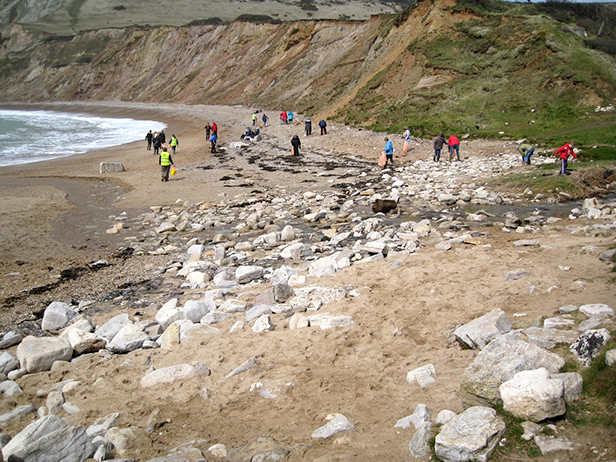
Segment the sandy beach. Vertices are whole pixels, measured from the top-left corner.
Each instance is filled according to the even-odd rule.
[[[599,261],[597,255],[615,242],[611,229],[593,229],[591,219],[568,220],[566,211],[561,221],[539,228],[536,234],[505,231],[495,226],[476,226],[467,240],[446,251],[435,247],[439,240],[428,238],[416,252],[402,258],[355,264],[328,277],[310,279],[311,284],[357,290],[358,295],[329,303],[326,311],[351,315],[356,323],[349,328],[291,330],[284,315],[275,315],[276,330],[255,335],[248,326],[236,334],[229,334],[233,318],[216,325],[224,334],[203,333],[169,351],[140,349],[126,355],[91,354],[49,372],[25,375],[20,382],[25,394],[12,400],[19,404],[45,400],[36,391],[68,377],[81,383],[66,398],[78,403],[81,411],[65,418],[73,425],[84,425],[111,412],[122,412],[120,426],[138,429],[127,454],[142,460],[162,455],[189,440],[200,441],[204,451],[217,442],[238,449],[267,434],[292,452],[287,460],[406,460],[413,430],[394,428],[395,421],[412,413],[418,403],[427,403],[434,417],[442,409],[462,412],[459,390],[461,377],[477,351],[462,348],[452,339],[452,329],[494,309],[503,309],[517,329],[539,325],[565,304],[612,303],[616,295],[608,263]],[[183,214],[183,204],[198,204],[198,210],[217,210],[213,204],[269,195],[276,198],[297,197],[307,192],[326,195],[345,182],[371,188],[371,178],[344,175],[344,165],[355,172],[366,168],[365,160],[375,164],[385,135],[329,123],[327,136],[303,137],[303,123],[280,127],[276,111],[267,111],[271,126],[265,129],[267,139],[242,151],[229,149],[213,156],[204,140],[204,123],[216,121],[223,148],[238,140],[250,122],[251,108],[117,103],[43,105],[47,109],[160,120],[167,124],[166,134],[176,133],[181,143],[174,160],[180,172],[167,183],[161,183],[157,160],[144,141],[48,162],[0,168],[1,207],[0,270],[3,274],[1,326],[35,332],[43,309],[53,300],[92,300],[88,313],[98,326],[120,312],[150,322],[160,306],[174,296],[182,302],[202,296],[203,290],[182,288],[169,255],[152,252],[131,256],[121,250],[144,239],[164,245],[169,243],[146,226],[140,216],[156,206],[165,206],[169,216]],[[197,360],[206,363],[212,376],[145,390],[138,383],[148,370]],[[563,420],[558,427],[581,446],[577,452],[560,456],[561,461],[583,460],[598,447],[605,449],[603,460],[616,455],[606,444],[613,435],[575,428]],[[342,412],[354,422],[356,430],[330,440],[310,440],[310,434],[332,413]],[[463,143],[462,157],[487,157],[515,151],[513,142],[475,140]],[[406,381],[406,372],[428,363],[435,364],[438,385],[423,389]],[[431,140],[416,140],[410,155],[396,161],[407,166],[418,158],[431,159]],[[413,197],[402,202],[399,221],[416,220],[420,211]],[[97,169],[101,160],[123,162],[126,172],[101,176]],[[229,380],[226,375],[249,358],[257,358],[259,367]],[[267,287],[263,283],[238,290],[238,299],[251,301]],[[302,135],[302,158],[290,157],[292,134]],[[457,230],[443,220],[433,222],[440,236]],[[505,274],[523,268],[530,276],[505,282]],[[105,231],[125,217],[128,226],[117,235]],[[538,239],[542,247],[515,247],[519,239]],[[254,390],[257,382],[278,396],[268,400]],[[112,264],[94,272],[91,263],[103,258]],[[313,246],[320,246],[320,234],[305,231]],[[156,432],[145,433],[147,419],[156,421]],[[4,429],[13,434],[24,426],[18,421]],[[403,143],[400,134],[393,134],[397,151]],[[487,183],[477,179],[476,190]],[[12,408],[5,401],[0,411]],[[549,455],[535,460],[554,460]]]

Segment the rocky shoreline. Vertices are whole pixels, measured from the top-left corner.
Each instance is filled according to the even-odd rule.
[[[548,458],[557,450],[560,460],[580,460],[590,449],[575,432],[565,434],[563,421],[551,421],[566,412],[566,404],[579,396],[579,376],[558,374],[568,356],[587,364],[598,351],[577,346],[564,356],[561,345],[578,345],[592,335],[591,345],[605,344],[613,328],[613,287],[606,282],[616,227],[616,201],[589,199],[556,217],[540,195],[495,193],[485,181],[519,166],[519,155],[505,152],[451,163],[417,160],[383,171],[360,157],[331,155],[314,145],[297,160],[283,154],[280,138],[266,135],[255,143],[231,142],[220,155],[185,166],[186,180],[221,169],[233,159],[217,201],[179,201],[136,216],[120,213],[112,216],[106,233],[124,240],[114,259],[91,262],[71,290],[46,308],[39,319],[29,320],[2,337],[2,441],[4,456],[14,455],[25,460],[89,460],[189,461],[206,460],[399,460],[410,456],[427,461],[433,449],[441,460],[485,460],[502,442],[505,422],[491,407],[503,405],[508,412],[529,422],[527,435]],[[275,187],[265,175],[274,168],[274,175],[296,175],[297,184]],[[140,272],[125,285],[104,283],[131,267]],[[377,200],[392,200],[397,208],[385,215],[371,210]],[[552,391],[531,399],[523,391],[540,387],[533,380]],[[602,461],[616,457],[604,440]],[[477,447],[456,438],[466,433]],[[530,400],[539,411],[517,405]]]

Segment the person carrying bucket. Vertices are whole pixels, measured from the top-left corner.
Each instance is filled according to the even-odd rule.
[[[161,167],[161,181],[165,182],[169,180],[169,174],[172,167],[175,169],[175,167],[170,153],[168,152],[166,147],[163,147],[159,157],[159,164]]]

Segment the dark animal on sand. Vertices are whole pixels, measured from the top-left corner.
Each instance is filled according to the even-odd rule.
[[[382,212],[386,214],[391,211],[397,209],[397,201],[388,199],[377,199],[372,206],[373,212],[377,213]]]

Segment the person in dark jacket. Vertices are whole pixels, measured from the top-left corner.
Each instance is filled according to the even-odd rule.
[[[147,150],[152,150],[153,134],[151,130],[146,134],[145,138],[147,141]]]
[[[311,134],[312,128],[311,121],[308,117],[305,122],[305,130],[306,136],[310,136]]]
[[[158,135],[154,137],[153,142],[154,153],[155,155],[159,155],[160,150],[161,146],[161,142],[159,137]]]
[[[320,130],[320,134],[322,135],[327,134],[326,128],[327,124],[325,120],[321,120],[319,123]]]
[[[158,136],[160,140],[162,146],[163,145],[166,143],[166,136],[164,130],[162,130],[159,134]]]
[[[300,139],[298,135],[294,135],[292,138],[291,143],[293,147],[293,156],[300,156],[299,149],[301,147],[301,143]]]
[[[433,160],[436,162],[440,162],[440,156],[443,146],[447,144],[445,140],[445,136],[442,132],[434,141],[433,144],[434,152],[434,156]]]

